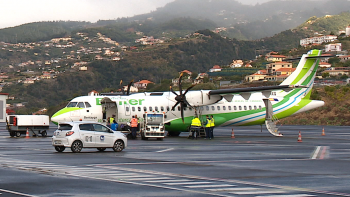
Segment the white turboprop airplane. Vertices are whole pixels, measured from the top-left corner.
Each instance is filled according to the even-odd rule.
[[[277,136],[282,136],[273,121],[279,119],[298,113],[307,111],[324,105],[324,101],[310,100],[311,91],[321,55],[321,50],[312,50],[302,56],[296,70],[278,86],[269,86],[231,89],[217,90],[211,90],[189,91],[193,86],[189,88],[183,93],[181,89],[181,75],[179,79],[179,85],[180,91],[176,92],[172,90],[167,92],[146,93],[137,93],[129,95],[113,95],[83,96],[72,99],[67,106],[54,114],[51,119],[55,123],[66,121],[88,120],[93,121],[104,122],[106,117],[110,117],[114,114],[119,125],[126,124],[130,121],[132,114],[142,118],[145,113],[164,113],[166,129],[169,135],[175,136],[179,135],[181,131],[187,131],[193,117],[196,111],[203,118],[207,115],[213,115],[215,120],[215,126],[259,125],[266,124],[267,128],[272,135]]]

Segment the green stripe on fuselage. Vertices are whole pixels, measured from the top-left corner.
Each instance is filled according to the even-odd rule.
[[[72,107],[66,107],[62,109],[55,113],[52,117],[55,117],[69,112],[79,110],[84,108]]]

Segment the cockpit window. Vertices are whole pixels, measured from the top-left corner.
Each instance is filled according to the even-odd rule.
[[[85,108],[85,106],[83,102],[79,102],[77,106],[77,107],[81,108]]]
[[[85,104],[86,108],[88,108],[92,106],[88,103],[90,102],[85,102]]]
[[[78,102],[71,102],[66,106],[69,107],[76,107],[77,103]]]

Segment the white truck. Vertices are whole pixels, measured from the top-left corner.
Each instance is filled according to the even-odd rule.
[[[37,136],[39,134],[44,137],[47,136],[47,131],[49,128],[49,116],[45,115],[9,115],[6,117],[7,129],[11,137],[15,137],[13,136],[19,137],[23,134],[26,134],[27,130],[28,130],[29,135],[33,136]]]
[[[158,140],[163,140],[164,138],[165,131],[164,120],[164,114],[162,113],[148,113],[144,115],[144,120],[141,124],[140,132],[142,140],[148,140],[148,138],[155,138]]]

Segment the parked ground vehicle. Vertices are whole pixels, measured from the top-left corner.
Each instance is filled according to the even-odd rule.
[[[23,134],[26,134],[27,130],[29,135],[34,136],[38,136],[39,134],[44,137],[48,136],[47,135],[47,131],[49,128],[49,116],[47,115],[10,115],[6,117],[7,126],[7,130],[8,130],[11,137],[15,137],[13,136],[19,137]]]
[[[119,152],[123,150],[127,145],[127,140],[126,136],[122,133],[118,131],[114,131],[102,124],[96,122],[84,121],[75,121],[73,122],[65,122],[59,123],[59,127],[54,133],[52,140],[52,144],[57,152],[63,152],[66,147],[70,147],[72,151],[76,153],[81,151],[83,147],[84,148],[96,148],[100,151],[103,151],[107,148],[112,148],[114,151]]]
[[[144,115],[144,120],[142,124],[141,123],[141,127],[140,134],[141,132],[141,137],[143,140],[147,140],[149,138],[155,138],[158,140],[163,140],[164,138],[165,131],[164,122],[164,114],[162,113],[149,113]]]

